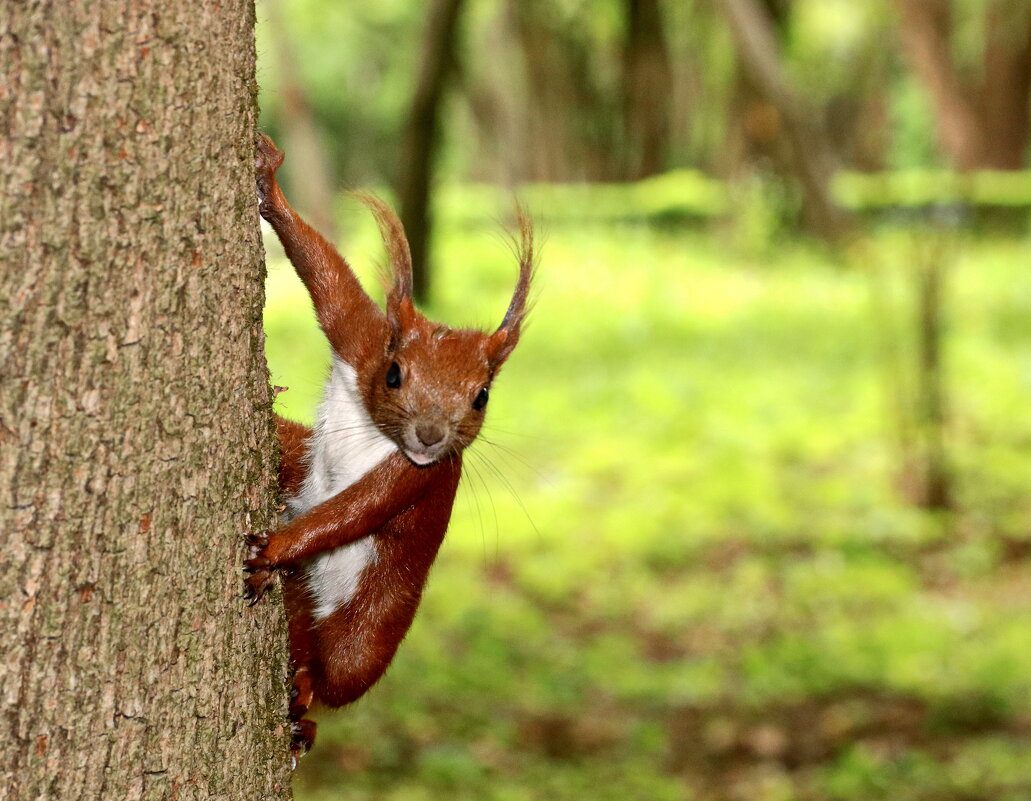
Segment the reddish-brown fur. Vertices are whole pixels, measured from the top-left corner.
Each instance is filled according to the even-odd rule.
[[[491,381],[516,344],[525,312],[534,256],[532,228],[521,213],[520,279],[504,322],[495,333],[450,329],[428,320],[415,310],[411,301],[411,264],[404,232],[392,209],[371,195],[359,198],[373,211],[382,232],[394,274],[385,315],[365,293],[342,256],[290,208],[274,177],[284,158],[267,137],[260,136],[256,153],[257,181],[262,216],[273,226],[298,274],[310,292],[318,321],[337,356],[355,369],[360,397],[375,426],[399,448],[338,494],[300,514],[268,536],[250,536],[246,593],[256,601],[273,581],[273,570],[281,572],[295,675],[291,717],[294,722],[295,752],[312,744],[316,726],[303,717],[314,698],[334,707],[355,701],[382,676],[413,620],[429,571],[446,532],[462,466],[461,450],[475,438],[483,421],[482,407],[470,403]],[[322,619],[316,621],[304,572],[305,560],[365,537],[374,537],[377,558],[365,566],[353,596]],[[285,498],[299,494],[307,477],[310,428],[279,418],[277,424],[282,453],[278,481]],[[395,363],[403,378],[401,389],[388,386],[388,372]]]
[[[306,440],[311,434],[310,429],[302,424],[276,416],[277,434],[280,446],[280,459],[278,477],[278,485],[281,493],[285,495],[295,494],[300,488],[306,474],[306,468],[303,462],[303,457],[307,451]]]

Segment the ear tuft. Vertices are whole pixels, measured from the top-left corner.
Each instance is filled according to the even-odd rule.
[[[492,369],[497,369],[508,357],[517,344],[524,319],[528,310],[528,299],[538,255],[536,251],[534,230],[532,221],[521,205],[517,204],[516,211],[518,230],[517,238],[513,239],[513,248],[519,263],[519,277],[507,312],[499,328],[488,338],[487,345],[488,360]]]
[[[371,211],[377,223],[387,254],[393,281],[387,296],[386,311],[392,332],[395,337],[406,327],[414,321],[415,312],[411,301],[413,286],[411,253],[402,223],[393,208],[383,200],[374,194],[365,192],[357,192],[352,195]]]

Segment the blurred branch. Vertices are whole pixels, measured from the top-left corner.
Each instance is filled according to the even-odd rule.
[[[719,6],[727,20],[735,41],[739,58],[749,78],[762,96],[776,108],[781,118],[794,172],[801,185],[810,220],[817,233],[832,242],[840,240],[850,227],[849,216],[833,201],[829,186],[835,160],[828,138],[811,111],[806,108],[781,67],[778,47],[769,15],[755,0],[719,0]]]
[[[946,0],[895,0],[900,20],[900,32],[905,54],[914,72],[926,88],[935,107],[937,135],[941,147],[958,169],[1019,169],[1024,165],[1029,131],[1029,98],[1031,94],[1031,12],[1028,8],[998,1],[986,3],[981,81],[969,80],[956,66],[953,56],[954,25],[951,4]]]
[[[866,272],[870,279],[873,341],[876,345],[885,393],[887,420],[894,429],[897,458],[896,484],[904,499],[930,511],[948,511],[954,508],[954,477],[947,444],[949,392],[945,362],[948,277],[960,245],[960,233],[953,222],[939,218],[913,230],[902,268],[889,270],[880,251],[870,246],[870,240],[856,240],[849,252],[855,267]],[[894,291],[890,272],[896,276]]]
[[[955,245],[948,233],[939,231],[937,237],[924,238],[921,244],[924,248],[916,260],[917,313],[916,318],[918,345],[919,408],[917,412],[924,439],[924,485],[923,506],[932,510],[946,510],[952,507],[951,477],[945,443],[946,409],[943,365],[945,270],[955,251]]]
[[[959,169],[972,169],[979,163],[981,138],[980,124],[968,91],[955,67],[951,53],[952,19],[950,3],[939,0],[895,0],[901,19],[900,34],[904,45],[903,49],[915,72],[927,89],[937,110],[936,123],[940,144]]]

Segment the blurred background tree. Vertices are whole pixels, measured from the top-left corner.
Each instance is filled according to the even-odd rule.
[[[997,0],[956,7],[941,0],[897,0],[900,22],[900,32],[906,58],[935,106],[937,142],[954,166],[960,169],[988,169],[1013,170],[1025,167],[1028,142],[1029,93],[1031,89],[1031,6],[1024,2]]]
[[[418,259],[420,299],[430,314],[460,324],[490,323],[502,307],[514,274],[496,233],[514,194],[526,200],[548,235],[533,326],[491,400],[491,429],[469,459],[464,494],[418,621],[385,682],[360,704],[320,726],[321,744],[300,770],[298,798],[699,799],[1021,799],[1031,798],[1031,603],[1024,588],[1031,579],[1031,322],[1028,148],[1031,4],[1024,0],[365,0],[258,0],[262,126],[289,145],[283,181],[306,214],[329,213],[353,262],[371,283],[376,233],[337,189],[372,185],[399,204]],[[293,387],[277,399],[284,414],[311,419],[326,355],[288,268],[269,241],[273,264],[266,317],[273,382]]]
[[[282,0],[266,5],[265,51],[279,54],[261,74],[266,127],[290,140],[299,158],[311,158],[328,142],[320,169],[305,169],[306,183],[315,185],[339,174],[343,186],[380,183],[397,187],[420,267],[431,208],[428,189],[435,164],[440,177],[512,186],[523,182],[630,181],[680,167],[739,182],[770,173],[787,179],[782,222],[802,221],[820,234],[835,235],[841,224],[825,185],[833,170],[936,167],[1021,169],[1026,161],[1031,54],[1031,6],[1022,0],[826,0],[698,0],[673,4],[651,0],[438,2],[424,8],[398,2],[357,4],[345,11],[316,0]],[[420,294],[428,296],[428,278],[423,275]]]
[[[834,138],[843,168],[868,170],[890,165],[932,166],[946,159],[961,167],[1022,168],[1026,149],[1028,85],[1031,75],[1031,8],[1020,0],[869,0],[857,4],[839,0],[751,0],[747,3],[706,0],[679,3],[639,0],[497,2],[486,0],[419,6],[398,2],[360,3],[345,11],[318,0],[281,0],[282,12],[267,4],[265,17],[280,21],[263,29],[267,52],[288,43],[311,98],[313,121],[333,134],[330,160],[346,184],[393,178],[404,127],[397,125],[420,86],[442,82],[456,85],[445,124],[447,175],[482,180],[631,180],[685,165],[727,175],[780,133],[780,120],[755,97],[754,81],[741,79],[750,57],[731,35],[720,11],[752,5],[772,27],[792,81]],[[276,132],[292,102],[293,77],[266,70],[262,77],[267,125]],[[440,19],[452,70],[445,76],[422,41]],[[898,134],[911,131],[925,135],[920,148]],[[742,133],[752,147],[741,147],[735,138]],[[913,98],[914,82],[926,93]]]

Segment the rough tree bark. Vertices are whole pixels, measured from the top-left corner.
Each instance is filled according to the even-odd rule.
[[[289,797],[288,734],[285,730],[286,663],[278,604],[263,604],[248,612],[241,598],[241,536],[272,523],[274,447],[261,324],[263,266],[253,179],[255,105],[252,0],[190,3],[51,2],[6,3],[0,22],[0,516],[4,558],[0,564],[0,632],[6,649],[0,671],[5,736],[0,739],[0,795],[8,799],[285,799]]]

